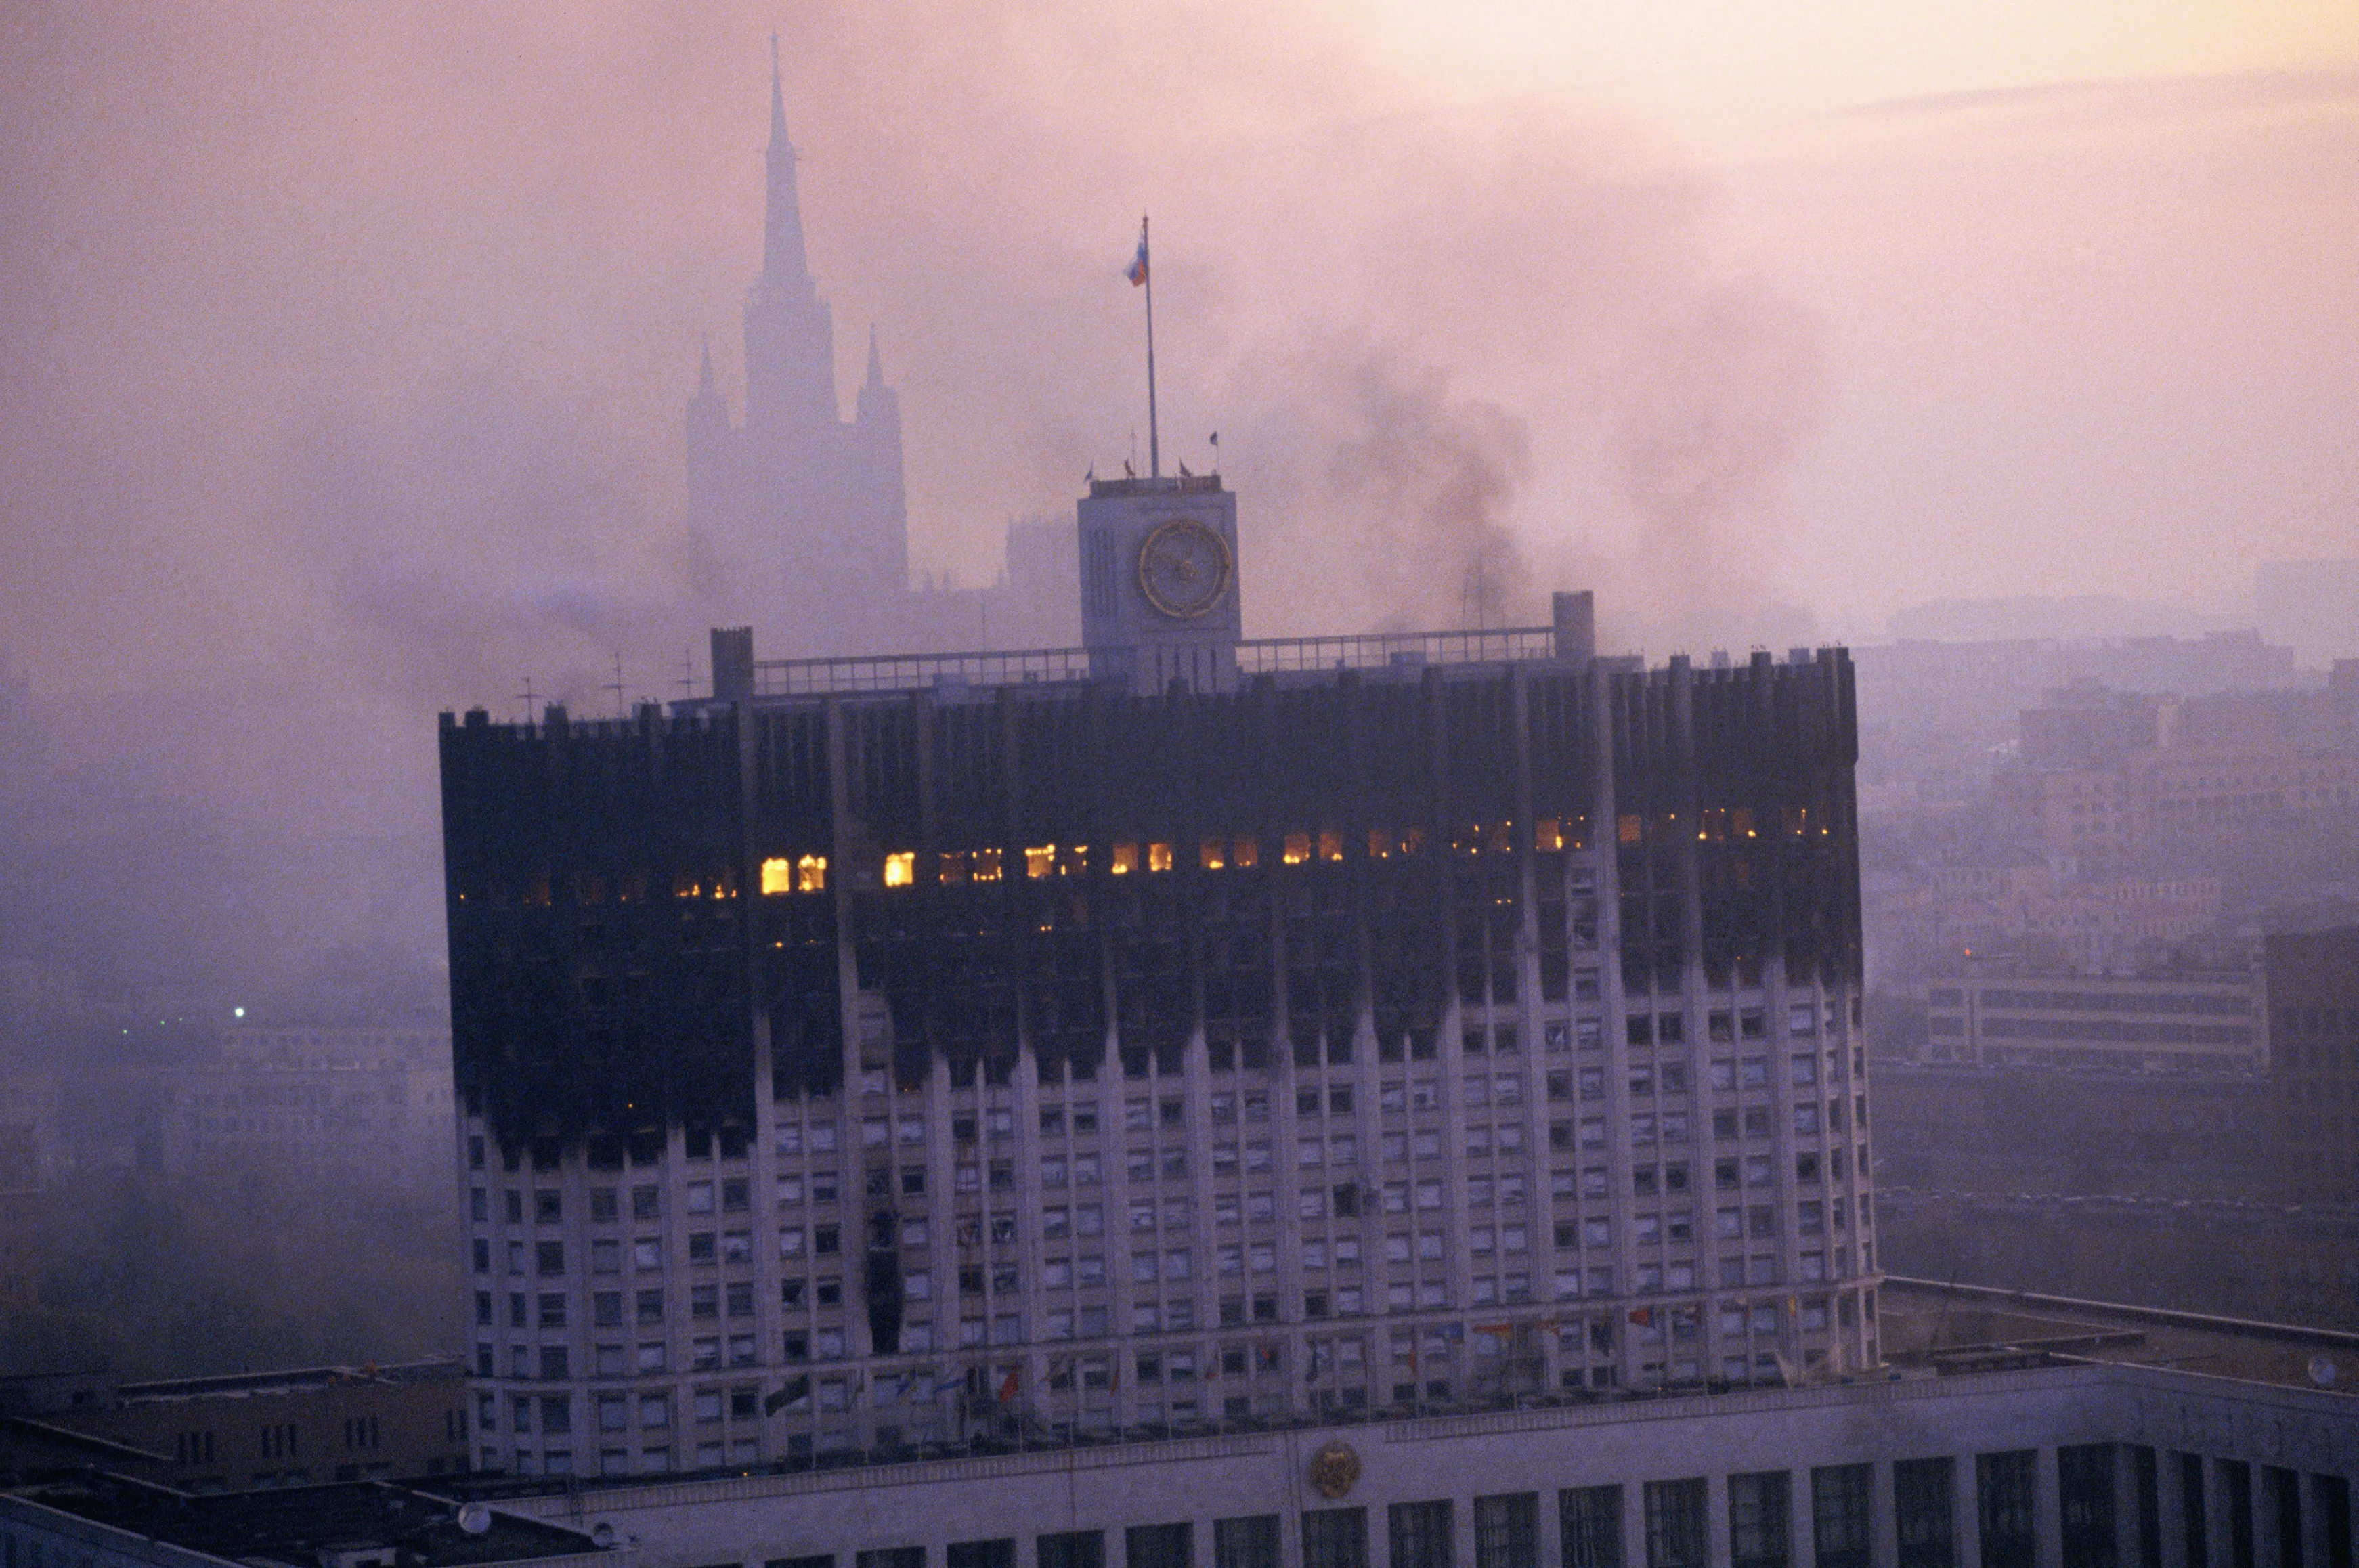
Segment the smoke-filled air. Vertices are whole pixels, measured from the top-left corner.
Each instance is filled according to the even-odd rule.
[[[1669,6],[1660,16],[1521,5],[919,0],[916,5],[137,5],[10,6],[0,53],[0,1033],[11,1072],[170,1065],[220,1017],[408,1019],[440,1028],[445,958],[435,752],[438,711],[606,715],[710,690],[706,634],[776,562],[691,525],[682,421],[706,357],[733,418],[745,416],[747,289],[762,267],[773,36],[810,272],[833,312],[837,387],[849,419],[870,348],[898,400],[912,579],[972,589],[999,578],[1011,521],[1067,548],[1086,475],[1217,470],[1239,498],[1238,581],[1246,637],[1544,624],[1554,589],[1595,589],[1601,649],[1663,656],[1883,638],[1928,602],[2125,603],[2137,627],[2252,626],[2256,567],[2359,553],[2359,29],[2346,8],[2288,1],[2216,26],[2082,0],[2028,34],[1930,5],[1869,25],[1831,7]],[[875,608],[849,594],[793,629],[795,652],[883,653]],[[1149,430],[1142,292],[1124,278],[1151,213],[1158,422]],[[124,1198],[123,1235],[209,1236],[207,1227]],[[69,1290],[40,1330],[51,1346],[98,1345]],[[102,1094],[79,1111],[99,1144],[129,1103]],[[149,1170],[130,1131],[91,1171]],[[269,1355],[342,1354],[290,1328]]]

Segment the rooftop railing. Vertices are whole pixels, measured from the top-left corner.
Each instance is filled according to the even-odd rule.
[[[753,694],[758,698],[1074,681],[1128,667],[1138,650],[1127,648],[1065,648],[764,660],[753,664]],[[1243,675],[1347,669],[1363,670],[1545,659],[1555,657],[1555,632],[1548,626],[1240,640],[1235,646],[1236,667]]]

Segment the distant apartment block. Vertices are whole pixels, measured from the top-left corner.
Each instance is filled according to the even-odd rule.
[[[2267,938],[2264,959],[2276,1067],[2276,1116],[2279,1156],[2291,1197],[2311,1202],[2359,1203],[2359,926],[2321,932],[2276,934]]]
[[[291,1173],[347,1177],[380,1189],[441,1192],[447,1187],[452,1110],[449,1031],[440,1026],[243,1027],[225,1031],[212,1055],[163,1075],[162,1148],[166,1170],[184,1174],[223,1163],[262,1162]]]
[[[1926,985],[1929,1062],[1988,1066],[2026,1066],[2135,1073],[2256,1073],[2267,1066],[2267,1041],[2252,975],[2233,973],[2162,976],[2120,976],[2038,972],[2010,965],[1972,965],[1962,973],[1931,978]]]
[[[1928,925],[1938,942],[1955,951],[2036,948],[2061,966],[2091,972],[2134,967],[2141,950],[2152,944],[2185,942],[2210,928],[2220,919],[2223,883],[2217,876],[2198,872],[2148,877],[2084,877],[2062,874],[2048,864],[1943,867],[1933,874],[1921,899]]]
[[[2051,691],[2045,704],[2022,714],[2022,766],[2003,782],[2003,796],[2046,855],[2082,863],[2112,855],[2206,854],[2259,841],[2307,847],[2353,843],[2352,808],[2359,802],[2359,661],[2341,660],[2323,690],[2233,692],[2182,699],[2133,696],[2087,686]]]

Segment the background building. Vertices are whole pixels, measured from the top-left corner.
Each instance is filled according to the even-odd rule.
[[[1150,593],[1159,564],[1141,551],[1113,582],[1167,622],[1168,685],[1085,680],[1115,644],[1046,655],[756,663],[745,637],[716,633],[716,698],[619,723],[496,725],[480,710],[442,727],[456,1061],[467,1163],[478,1462],[485,1469],[663,1470],[961,1441],[979,1432],[1204,1430],[1330,1410],[1481,1407],[1546,1390],[1779,1380],[1789,1368],[1875,1364],[1875,1265],[1860,1017],[1849,666],[1840,649],[1708,670],[1593,658],[1585,597],[1562,596],[1554,626],[1480,633],[1250,643],[1191,597]],[[1157,497],[1226,498],[1161,480]]]
[[[2359,1204],[2359,926],[2321,931],[2272,934],[2264,945],[2267,998],[2277,1051],[2276,1097],[2277,1157],[2291,1196],[2313,1203]]]
[[[469,1463],[462,1366],[444,1361],[383,1367],[332,1367],[109,1386],[99,1399],[40,1413],[51,1424],[170,1458],[169,1469],[152,1477],[185,1490],[219,1491],[462,1473]]]
[[[2254,975],[2248,972],[2096,975],[2046,969],[2004,961],[1971,962],[1926,982],[1926,1058],[1930,1062],[2007,1067],[2042,1066],[2120,1072],[2256,1073],[2268,1066],[2268,1035]]]
[[[275,1169],[292,1180],[345,1190],[355,1185],[408,1197],[447,1192],[450,1124],[449,1031],[436,1023],[384,1023],[234,1026],[219,1030],[213,1049],[158,1073],[161,1160],[168,1176],[216,1174],[224,1167]]]
[[[1039,647],[1071,640],[1074,563],[1070,528],[1043,535],[1037,519],[1009,524],[1005,570],[994,583],[962,590],[933,581],[913,588],[909,561],[900,412],[872,324],[864,376],[847,420],[839,407],[832,312],[808,267],[794,147],[788,138],[774,38],[763,265],[745,304],[744,419],[734,419],[707,351],[685,416],[687,522],[698,555],[698,585],[705,603],[727,617],[756,626],[770,645],[806,653],[851,648],[877,652],[969,647]]]

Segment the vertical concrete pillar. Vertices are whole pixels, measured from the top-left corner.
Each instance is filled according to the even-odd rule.
[[[1954,1459],[1955,1496],[1952,1503],[1958,1568],[1981,1568],[1979,1485],[1976,1455],[1970,1452]]]
[[[2251,1478],[2254,1559],[2256,1568],[2282,1568],[2279,1515],[2279,1484],[2286,1473],[2274,1466],[2253,1463],[2247,1471]]]
[[[2118,1443],[2113,1446],[2111,1469],[2115,1561],[2119,1568],[2139,1568],[2142,1562],[2139,1498],[2133,1452],[2130,1445]]]
[[[1891,1460],[1878,1460],[1873,1463],[1870,1495],[1871,1568],[1897,1568],[1897,1500],[1894,1479],[1894,1467]]]
[[[2035,1568],[2062,1568],[2060,1451],[2049,1448],[2037,1449],[2034,1467]]]
[[[2168,1450],[2157,1451],[2158,1524],[2162,1568],[2201,1568],[2201,1564],[2189,1564],[2186,1551],[2186,1505],[2178,1454]]]
[[[1535,1552],[1539,1568],[1560,1568],[1562,1562],[1561,1515],[1556,1491],[1543,1486],[1538,1494],[1535,1538]],[[1625,1563],[1628,1563],[1625,1547]]]
[[[1732,1568],[1733,1555],[1730,1530],[1730,1502],[1727,1476],[1712,1473],[1705,1477],[1706,1496],[1706,1562],[1709,1568]]]
[[[2201,1568],[2234,1568],[2232,1541],[2233,1520],[2226,1476],[2221,1462],[2208,1454],[2201,1459],[2203,1476],[2203,1514],[2205,1528],[2207,1563]]]
[[[2300,1568],[2329,1568],[2328,1555],[2330,1549],[2325,1519],[2327,1501],[2325,1495],[2331,1478],[2297,1473],[2296,1483],[2301,1489],[2300,1507]]]
[[[1644,1482],[1631,1479],[1621,1487],[1621,1559],[1625,1568],[1649,1568],[1644,1503]],[[1561,1556],[1555,1562],[1561,1563]]]
[[[1814,1507],[1810,1467],[1799,1466],[1790,1472],[1788,1527],[1788,1562],[1795,1568],[1814,1568],[1815,1557]]]

